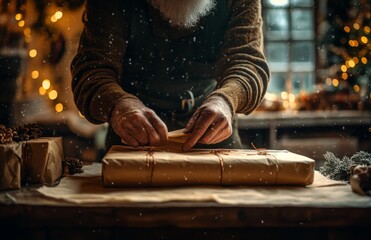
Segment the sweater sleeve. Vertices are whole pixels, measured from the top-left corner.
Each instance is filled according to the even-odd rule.
[[[265,94],[270,76],[268,64],[263,53],[263,36],[262,29],[261,6],[260,0],[232,0],[229,12],[230,16],[222,47],[221,54],[217,64],[218,87],[210,96],[218,95],[226,99],[231,106],[234,113],[242,113],[247,114],[251,112],[258,106]]]
[[[132,96],[123,90],[119,84],[122,68],[122,60],[126,47],[127,27],[124,20],[125,11],[120,6],[120,1],[87,0],[83,17],[84,28],[81,37],[77,53],[71,64],[72,82],[72,89],[75,103],[80,111],[87,119],[93,123],[100,123],[109,121],[109,116],[116,100],[125,96]]]

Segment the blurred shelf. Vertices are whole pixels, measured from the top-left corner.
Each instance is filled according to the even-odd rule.
[[[371,112],[363,111],[346,111],[305,111],[265,112],[255,112],[247,116],[242,115],[238,115],[239,125],[239,131],[244,147],[250,148],[252,143],[258,147],[274,149],[284,149],[307,156],[319,161],[317,166],[321,165],[320,161],[324,159],[323,154],[329,151],[340,157],[353,155],[357,151],[371,151],[371,132],[368,131],[371,126]]]
[[[254,112],[248,116],[242,115],[238,115],[239,123],[239,128],[262,128],[278,126],[281,127],[299,127],[322,126],[320,125],[328,126],[351,125],[371,125],[371,112],[364,111],[342,110],[337,111],[290,111],[268,112]]]

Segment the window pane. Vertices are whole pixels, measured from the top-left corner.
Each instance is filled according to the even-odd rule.
[[[271,71],[288,71],[288,69],[289,63],[288,65],[289,58],[288,54],[289,52],[289,48],[287,43],[267,43],[266,46],[266,53],[268,62],[270,63]]]
[[[291,0],[291,6],[298,7],[309,7],[313,6],[313,0]]]
[[[292,43],[291,48],[291,52],[292,70],[295,71],[313,71],[314,69],[314,46],[312,42],[307,41],[305,42],[296,42]]]
[[[288,39],[289,35],[288,13],[287,9],[270,9],[266,11],[266,23],[265,21],[266,32],[265,36],[267,39],[278,40],[282,39],[283,40]]]
[[[285,73],[273,73],[272,72],[271,77],[268,87],[268,91],[272,93],[276,93],[277,94],[283,92],[281,91],[286,91],[286,84],[287,74]]]
[[[311,72],[302,72],[298,73],[293,73],[292,76],[292,93],[297,94],[303,91],[306,92],[313,92],[314,88],[314,80],[313,73]]]
[[[313,18],[312,11],[308,10],[302,10],[294,9],[291,14],[292,18],[292,37],[295,39],[311,39],[314,37],[313,30]]]
[[[289,0],[264,0],[264,4],[265,6],[274,7],[287,7],[289,4]]]

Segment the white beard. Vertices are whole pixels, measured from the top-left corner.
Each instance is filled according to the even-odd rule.
[[[207,15],[215,6],[215,0],[150,0],[151,4],[160,11],[163,15],[169,22],[172,26],[176,26],[185,28],[189,28],[195,26],[203,16]]]

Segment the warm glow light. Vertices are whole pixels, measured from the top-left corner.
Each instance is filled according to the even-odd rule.
[[[362,36],[361,38],[361,42],[364,44],[367,44],[368,42],[368,38],[366,36]]]
[[[354,57],[353,60],[355,64],[358,64],[359,63],[359,59],[356,57]]]
[[[61,19],[63,17],[63,13],[61,11],[57,11],[54,15],[57,20]]]
[[[344,29],[345,32],[349,33],[350,31],[350,27],[349,26],[345,26]]]
[[[50,18],[51,22],[55,23],[58,19],[54,16],[56,15],[52,15]]]
[[[330,86],[332,83],[332,79],[330,78],[326,78],[326,84]]]
[[[281,98],[283,99],[287,99],[288,97],[288,93],[284,91],[282,92],[281,93]]]
[[[39,94],[41,95],[45,95],[46,94],[46,90],[42,87],[40,87],[39,90]]]
[[[350,65],[348,66],[352,68],[355,67],[355,63],[353,59],[352,59],[350,60],[349,60],[348,64]]]
[[[48,95],[49,97],[49,99],[54,100],[58,97],[58,94],[56,90],[51,90],[53,91],[50,91]]]
[[[35,49],[31,49],[29,52],[29,56],[32,58],[36,57],[37,55],[37,50]]]
[[[344,72],[348,71],[347,70],[347,69],[346,65],[342,65],[341,67],[341,71]]]
[[[337,87],[339,84],[339,83],[338,79],[333,79],[332,82],[333,86]]]
[[[342,78],[345,80],[349,79],[348,78],[348,74],[346,73],[342,73]]]
[[[290,108],[289,107],[289,102],[287,100],[283,102],[283,107],[286,109]]]
[[[354,45],[353,40],[349,40],[348,43],[352,48]]]
[[[22,19],[23,17],[24,16],[20,13],[18,13],[15,15],[15,19],[18,21]]]
[[[22,20],[18,22],[18,26],[20,27],[24,27],[25,23],[25,22],[26,21]]]
[[[368,34],[369,32],[370,34],[370,27],[369,26],[365,26],[364,28],[364,32]]]
[[[35,70],[31,72],[31,75],[32,79],[37,79],[39,76],[39,72],[36,70]]]
[[[360,26],[358,23],[354,23],[353,25],[354,29],[359,30]]]
[[[295,102],[295,95],[291,93],[290,92],[289,96],[288,100],[289,98],[289,102],[292,102],[290,103]]]
[[[363,64],[367,64],[368,61],[366,57],[363,57],[362,56],[361,61]]]
[[[62,103],[57,103],[55,106],[55,111],[58,112],[62,112],[64,107]]]
[[[24,32],[25,35],[30,35],[31,34],[31,30],[28,26],[27,28],[25,28],[23,32]]]
[[[357,84],[353,86],[354,93],[355,91],[356,93],[360,91],[360,88]]]
[[[32,39],[31,35],[26,35],[25,37],[25,41],[26,43],[30,43]]]
[[[42,83],[42,87],[47,90],[48,89],[50,88],[51,84],[49,79],[44,79]]]

